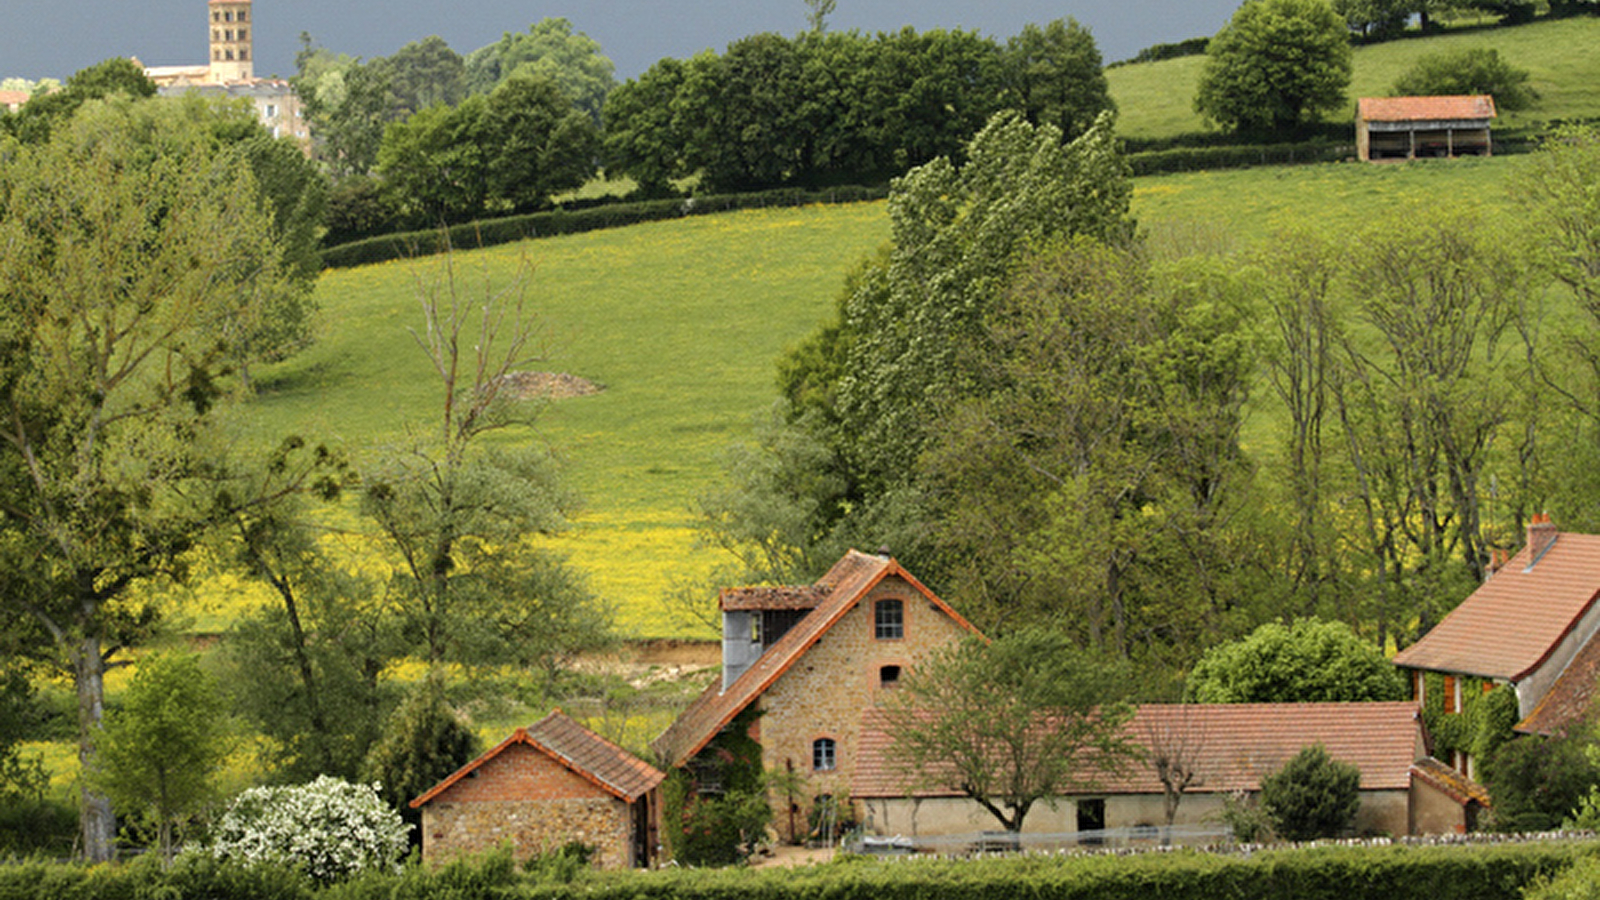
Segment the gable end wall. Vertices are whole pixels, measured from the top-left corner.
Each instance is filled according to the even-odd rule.
[[[862,711],[877,702],[884,690],[877,685],[881,666],[900,665],[904,679],[929,652],[959,640],[967,632],[908,583],[898,578],[885,578],[762,694],[759,730],[765,768],[784,772],[790,764],[805,783],[803,808],[811,797],[824,793],[840,796],[848,793],[858,755]],[[874,601],[891,598],[903,602],[905,638],[898,640],[875,639]],[[822,736],[836,740],[836,768],[829,773],[812,770],[812,742]],[[779,828],[786,828],[788,819],[777,803]]]
[[[430,863],[493,849],[509,839],[519,860],[556,849],[573,840],[598,848],[595,864],[609,868],[630,866],[630,806],[527,744],[513,744],[423,806],[423,857]]]

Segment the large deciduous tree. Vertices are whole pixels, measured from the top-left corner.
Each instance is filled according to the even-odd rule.
[[[217,145],[212,132],[213,106],[194,101],[93,102],[56,127],[48,144],[11,148],[0,172],[0,522],[0,549],[7,574],[2,602],[33,617],[48,634],[77,691],[80,761],[94,769],[108,665],[155,615],[137,586],[184,574],[183,557],[206,522],[191,497],[211,472],[208,438],[223,391],[219,377],[232,354],[230,324],[254,319],[263,300],[283,287],[280,253],[247,160],[237,147]],[[85,787],[81,818],[84,853],[91,860],[108,859],[116,827],[105,795]]]
[[[1102,112],[1115,109],[1102,67],[1102,58],[1091,33],[1075,20],[1054,20],[1042,28],[1031,23],[1008,42],[1004,57],[1014,105],[1034,124],[1053,124],[1070,140],[1085,132]]]
[[[786,400],[785,424],[759,453],[743,457],[741,482],[707,504],[720,538],[752,550],[751,558],[816,565],[844,543],[890,544],[899,556],[931,572],[926,514],[916,499],[926,487],[917,463],[937,430],[939,410],[994,387],[990,374],[968,364],[990,347],[984,320],[1005,289],[1017,260],[1029,249],[1073,233],[1120,241],[1132,230],[1127,215],[1130,190],[1124,162],[1116,153],[1108,115],[1077,140],[1065,145],[1056,127],[1031,125],[1015,113],[1003,113],[972,141],[963,167],[941,158],[896,181],[889,201],[893,247],[853,275],[839,303],[839,316],[800,345],[779,367]],[[813,572],[771,573],[801,578]],[[802,543],[787,549],[770,541]]]
[[[597,123],[609,92],[615,87],[614,66],[611,60],[602,54],[600,44],[583,32],[574,32],[571,21],[553,16],[534,23],[523,33],[504,33],[500,41],[470,53],[467,60],[467,79],[469,90],[478,93],[488,93],[512,76],[523,75],[546,78],[556,83],[573,104]]]
[[[1124,657],[1141,648],[1197,644],[1220,628],[1219,616],[1231,599],[1222,580],[1229,566],[1217,540],[1221,522],[1238,503],[1236,486],[1247,471],[1237,441],[1252,363],[1243,305],[1230,280],[1214,266],[1152,267],[1140,252],[1081,239],[1030,256],[984,319],[984,332],[964,345],[961,362],[970,382],[986,386],[940,409],[935,437],[920,460],[932,539],[955,593],[973,598],[974,613],[989,623],[1014,617],[1053,621],[1090,646]]]
[[[985,809],[1009,832],[1020,831],[1032,807],[1061,795],[1094,790],[1101,777],[1124,767],[1138,753],[1125,727],[1134,710],[1120,699],[1129,679],[1116,664],[1079,650],[1057,633],[1025,630],[992,642],[975,637],[935,653],[913,670],[884,707],[890,754],[916,786],[959,791]]]
[[[1209,42],[1206,62],[1198,84],[1194,107],[1208,120],[1226,129],[1266,134],[1291,129],[1343,105],[1352,70],[1352,53],[1345,23],[1326,0],[1252,0],[1241,5],[1229,24]]]

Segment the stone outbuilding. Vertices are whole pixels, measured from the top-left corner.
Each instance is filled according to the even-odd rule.
[[[575,842],[593,849],[593,863],[604,868],[647,867],[658,861],[661,771],[556,710],[530,727],[520,729],[410,803],[422,811],[423,860],[433,863],[490,849],[510,841],[519,860],[554,851]]]
[[[1322,745],[1331,758],[1355,766],[1360,773],[1360,805],[1353,827],[1357,834],[1460,833],[1470,829],[1487,800],[1482,789],[1428,755],[1428,741],[1416,704],[1405,701],[1368,703],[1148,704],[1140,706],[1127,726],[1127,737],[1143,754],[1116,772],[1087,772],[1068,793],[1035,807],[1026,821],[1022,841],[1126,844],[1159,840],[1164,833],[1166,791],[1151,760],[1161,757],[1181,762],[1195,777],[1181,794],[1174,821],[1176,839],[1218,840],[1225,801],[1259,792],[1262,780],[1307,746]],[[939,783],[938,772],[908,773],[890,755],[891,737],[880,714],[869,710],[862,725],[861,754],[851,794],[864,807],[864,822],[870,833],[925,839],[951,835],[969,836],[999,827],[996,820],[952,785]]]
[[[1497,114],[1492,95],[1455,96],[1362,98],[1357,102],[1356,139],[1359,158],[1365,161],[1470,155],[1490,156],[1492,150],[1491,125]]]

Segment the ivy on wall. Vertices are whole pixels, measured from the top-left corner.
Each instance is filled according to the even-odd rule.
[[[1508,684],[1495,684],[1490,680],[1465,676],[1456,676],[1460,683],[1461,706],[1458,712],[1445,713],[1446,675],[1425,671],[1422,709],[1423,719],[1431,738],[1435,758],[1446,759],[1455,752],[1466,753],[1479,760],[1484,759],[1497,747],[1514,736],[1513,728],[1520,718],[1515,688]]]

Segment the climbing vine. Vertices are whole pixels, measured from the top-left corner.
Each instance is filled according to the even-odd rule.
[[[1519,718],[1515,689],[1509,684],[1496,685],[1487,679],[1461,677],[1461,704],[1458,712],[1445,713],[1446,677],[1439,673],[1424,672],[1423,719],[1433,742],[1433,754],[1441,760],[1458,751],[1483,760],[1497,747],[1513,736],[1513,729]]]

